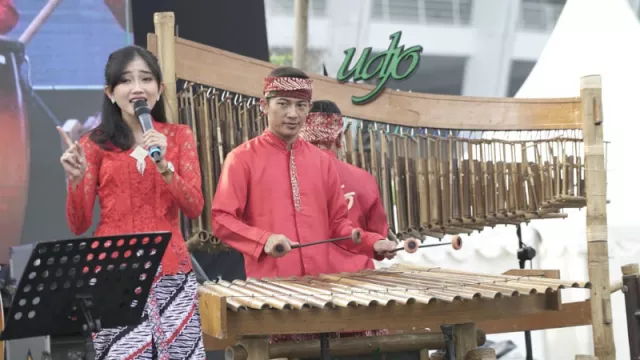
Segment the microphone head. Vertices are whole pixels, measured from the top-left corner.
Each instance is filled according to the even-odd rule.
[[[135,101],[133,105],[135,114],[138,117],[144,114],[150,114],[150,110],[147,103],[145,99],[140,99]]]

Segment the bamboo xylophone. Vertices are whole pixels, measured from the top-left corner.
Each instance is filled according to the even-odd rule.
[[[207,282],[200,286],[199,291],[201,296],[225,297],[228,311],[247,311],[273,309],[280,310],[298,310],[312,308],[325,309],[325,308],[380,305],[384,306],[413,304],[417,303],[428,304],[439,302],[470,301],[482,299],[494,299],[506,297],[515,297],[544,294],[566,288],[590,288],[591,284],[587,282],[568,281],[530,276],[495,275],[465,272],[434,267],[426,267],[397,264],[387,268],[361,271],[353,273],[325,274],[297,278],[259,279]]]
[[[606,183],[606,153],[603,138],[602,76],[595,74],[580,77],[580,95],[575,97],[527,99],[435,95],[386,89],[373,101],[364,106],[351,103],[352,96],[362,96],[371,91],[374,85],[338,82],[328,77],[310,73],[314,86],[314,100],[326,99],[335,101],[347,117],[343,159],[367,170],[376,177],[389,222],[391,238],[421,235],[441,237],[445,234],[466,234],[489,226],[517,224],[535,219],[564,218],[561,209],[586,207],[589,279],[594,284],[590,301],[562,306],[545,295],[511,296],[446,304],[409,304],[404,306],[356,308],[313,311],[304,309],[285,312],[279,311],[212,311],[226,308],[226,298],[200,294],[204,332],[216,337],[265,335],[269,333],[312,332],[355,330],[379,326],[381,317],[403,329],[420,319],[454,325],[470,339],[475,321],[481,329],[535,330],[569,326],[591,325],[596,356],[602,360],[616,359],[611,315],[607,236]],[[263,81],[274,65],[176,37],[174,13],[154,13],[155,34],[148,34],[147,46],[159,59],[166,85],[167,110],[170,122],[188,123],[196,133],[202,163],[205,198],[209,207],[225,155],[233,148],[263,132],[267,120],[260,116],[258,106]],[[183,232],[207,247],[218,242],[211,234],[209,212],[192,222],[182,218]],[[243,338],[244,344],[264,355],[265,339]],[[472,346],[463,342],[456,343],[460,360]],[[340,315],[340,324],[333,323],[326,314]]]
[[[318,341],[287,342],[267,345],[267,350],[254,348],[246,339],[262,339],[281,334],[326,334],[341,332],[376,330],[382,326],[387,334],[353,340],[348,346],[364,353],[372,343],[398,351],[442,348],[445,344],[439,329],[441,325],[475,323],[467,335],[471,350],[484,342],[476,331],[486,328],[493,332],[507,332],[533,325],[524,319],[537,316],[538,320],[559,317],[566,322],[566,315],[562,311],[564,306],[581,308],[582,304],[562,304],[560,289],[579,288],[591,288],[591,282],[576,282],[542,277],[537,273],[516,272],[499,275],[473,273],[440,268],[397,264],[387,268],[352,273],[324,274],[313,276],[206,282],[198,287],[203,333],[226,344],[233,359],[247,359],[246,353],[261,351],[286,357],[317,356],[319,350]],[[336,340],[330,347],[343,350],[347,345]],[[403,335],[408,329],[426,329]],[[573,317],[584,316],[576,312]],[[579,318],[582,325],[586,320]]]
[[[421,239],[425,236],[440,238],[447,234],[466,234],[498,225],[515,225],[535,219],[563,218],[567,215],[559,211],[564,208],[580,208],[586,205],[582,140],[569,133],[557,134],[534,140],[479,139],[461,136],[461,132],[450,131],[443,135],[429,133],[429,129],[400,129],[395,133],[388,132],[387,126],[364,120],[351,127],[357,121],[351,121],[345,130],[343,159],[370,172],[376,178],[389,222],[400,240],[410,237]],[[186,82],[177,96],[181,122],[191,125],[197,139],[203,177],[203,185],[205,196],[205,209],[209,209],[225,157],[236,146],[262,133],[267,128],[267,120],[259,111],[259,99]],[[210,212],[206,212],[183,230],[190,236],[200,229],[210,233]],[[211,236],[195,233],[200,239],[211,240],[216,246],[221,244]]]

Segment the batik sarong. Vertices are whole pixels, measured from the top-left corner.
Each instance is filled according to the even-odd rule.
[[[94,335],[94,345],[97,360],[201,360],[206,359],[203,343],[198,305],[197,284],[196,277],[192,271],[187,274],[181,273],[173,275],[160,275],[160,270],[153,283],[146,306],[143,312],[142,323],[136,326],[105,329]]]

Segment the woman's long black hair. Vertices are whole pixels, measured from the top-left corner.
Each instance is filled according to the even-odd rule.
[[[103,100],[100,124],[91,132],[90,139],[104,149],[107,150],[114,148],[125,150],[131,149],[135,141],[132,131],[123,120],[121,110],[117,103],[112,103],[111,99],[105,94]],[[162,82],[162,75],[160,67],[156,57],[146,49],[133,45],[124,47],[114,52],[109,56],[105,69],[105,83],[111,91],[119,84],[123,81],[123,74],[128,64],[137,57],[141,58],[147,65],[159,86]],[[166,118],[164,102],[164,97],[162,94],[151,111],[151,114],[155,121],[164,123],[167,122]]]

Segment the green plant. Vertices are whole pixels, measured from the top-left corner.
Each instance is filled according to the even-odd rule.
[[[291,53],[281,54],[273,54],[273,52],[270,56],[270,63],[280,66],[287,65],[291,65],[292,61],[292,55]]]

